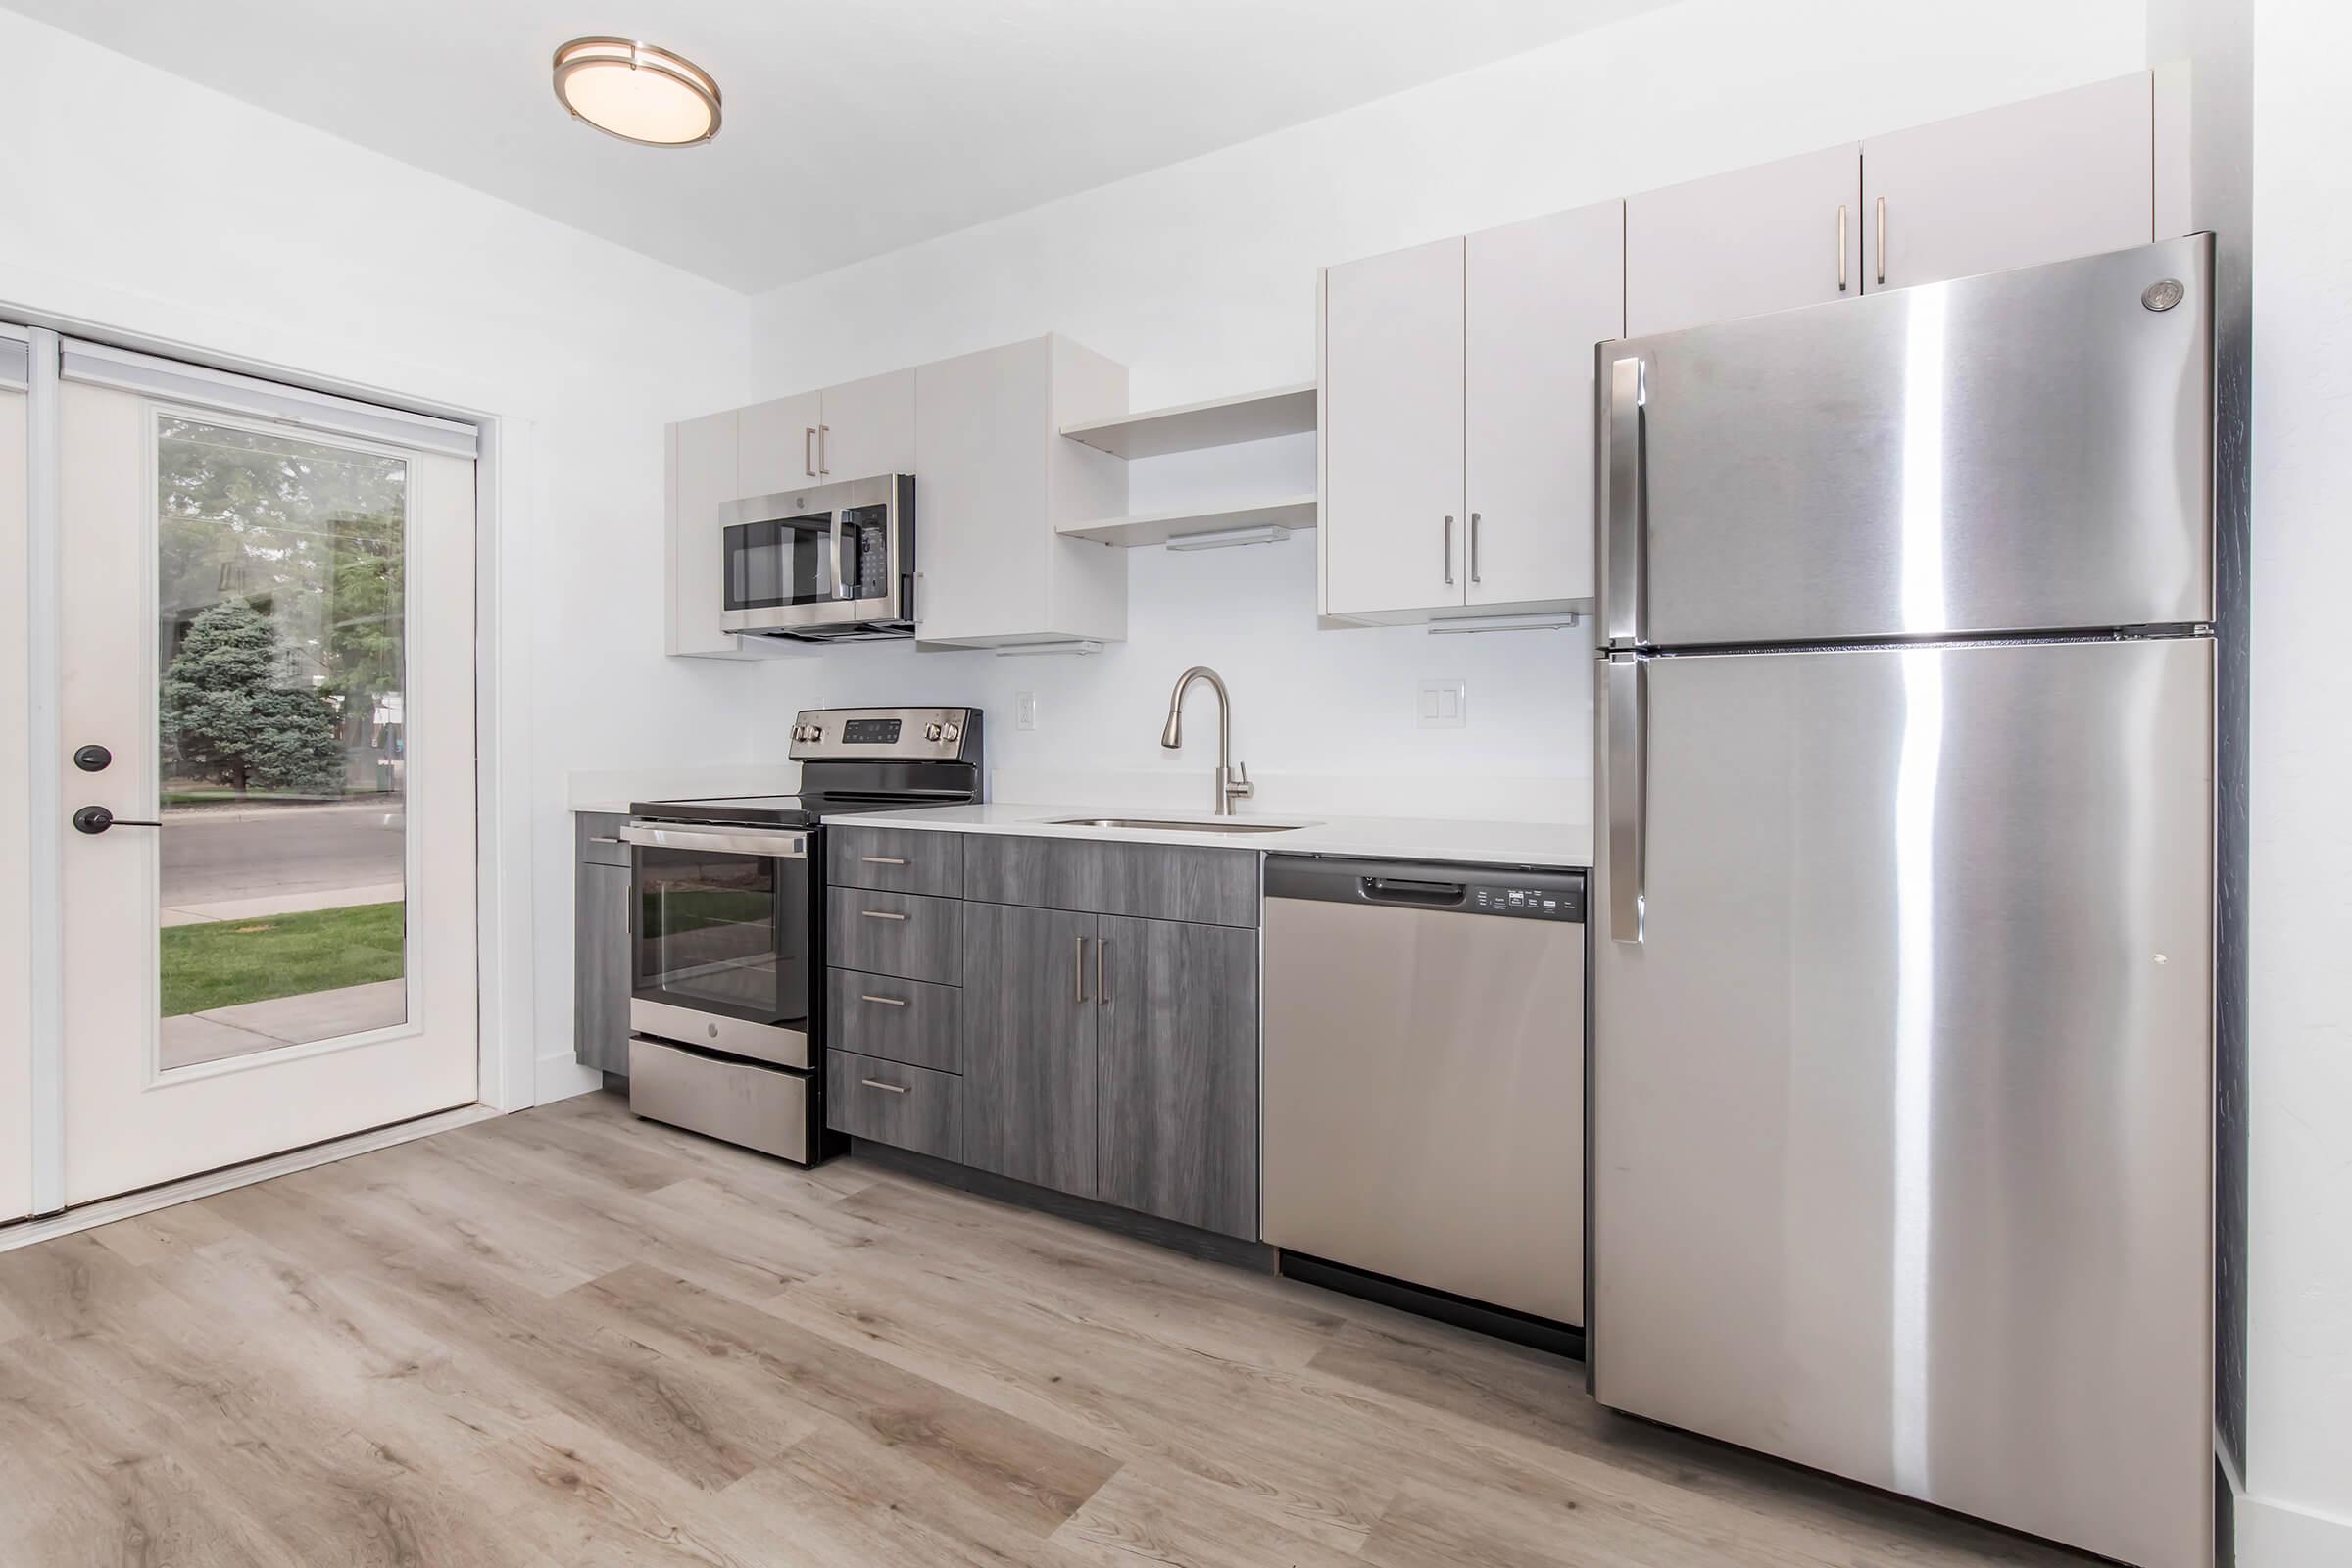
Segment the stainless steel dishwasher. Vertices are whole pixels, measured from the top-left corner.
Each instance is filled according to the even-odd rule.
[[[1584,1318],[1585,873],[1274,855],[1266,862],[1264,911],[1263,1238],[1283,1250],[1283,1272],[1578,1354]]]

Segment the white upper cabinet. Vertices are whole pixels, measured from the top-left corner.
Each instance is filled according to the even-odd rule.
[[[1409,622],[1476,609],[1543,610],[1592,597],[1592,447],[1594,345],[1623,333],[1623,204],[1613,201],[1328,269],[1324,283],[1322,554],[1325,615],[1343,618]]]
[[[1860,292],[1863,240],[1859,143],[1846,144],[1631,197],[1625,202],[1625,335],[1637,337],[1853,296]]]
[[[916,473],[916,370],[906,368],[825,388],[821,396],[816,443],[818,477],[828,483],[891,473]]]
[[[1466,241],[1464,466],[1467,538],[1463,604],[1487,609],[1593,598],[1592,517],[1596,343],[1624,335],[1624,204],[1612,201],[1470,235]]]
[[[817,482],[816,441],[822,417],[822,393],[811,391],[740,409],[740,452],[732,488],[721,500],[779,494],[808,487]]]
[[[1452,238],[1328,269],[1324,278],[1321,551],[1326,614],[1348,616],[1437,609],[1463,602],[1465,342],[1463,239]]]
[[[720,629],[722,538],[719,508],[737,496],[742,412],[730,410],[668,425],[665,450],[667,526],[665,630],[665,652],[674,655],[724,658],[763,658],[764,650],[746,646]]]
[[[1120,458],[1059,436],[1063,424],[1109,417],[1127,411],[1126,368],[1059,336],[1051,335],[917,368],[916,376],[916,479],[917,636],[922,643],[984,646],[1124,639],[1126,631],[1127,552],[1056,532],[1062,522],[1121,515],[1127,509],[1127,465]]]
[[[1863,191],[1868,229],[1866,288],[1901,287],[2147,244],[2153,237],[2154,134],[2151,74],[2141,73],[1870,139],[1863,144]]]

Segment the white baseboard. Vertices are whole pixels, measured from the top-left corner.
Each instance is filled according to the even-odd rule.
[[[569,1050],[542,1055],[536,1060],[534,1104],[544,1104],[598,1090],[602,1087],[602,1074],[577,1062]]]
[[[2239,1568],[2352,1568],[2352,1521],[2240,1494],[2235,1503],[2236,1543]]]

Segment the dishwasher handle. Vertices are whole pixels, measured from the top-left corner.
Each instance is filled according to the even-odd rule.
[[[1468,884],[1458,881],[1440,881],[1417,878],[1368,875],[1359,879],[1362,900],[1366,903],[1399,905],[1423,907],[1458,907],[1467,898]]]

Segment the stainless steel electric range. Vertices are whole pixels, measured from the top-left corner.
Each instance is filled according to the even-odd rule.
[[[982,799],[982,712],[960,707],[804,710],[793,727],[791,757],[802,764],[799,794],[639,802],[621,835],[632,848],[630,1103],[637,1114],[810,1165],[824,1157],[824,819],[832,815],[969,803]]]

